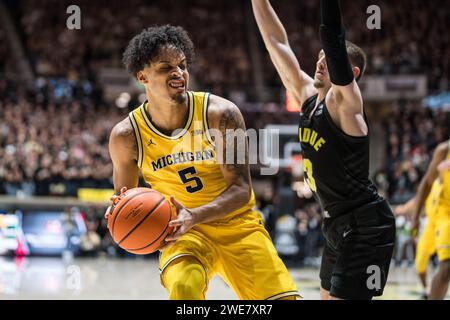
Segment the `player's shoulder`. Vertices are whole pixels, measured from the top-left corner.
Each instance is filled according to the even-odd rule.
[[[240,112],[240,111],[236,104],[225,98],[212,94],[210,94],[209,101],[209,105],[208,110],[213,113],[217,114],[225,112],[226,110],[230,110],[236,112]]]
[[[210,93],[208,109],[208,121],[211,127],[216,128],[220,127],[221,122],[233,120],[234,119],[236,123],[243,122],[242,114],[238,106],[231,101],[222,97]]]
[[[112,128],[110,136],[110,140],[115,140],[113,141],[128,143],[133,143],[134,145],[135,139],[135,135],[133,127],[128,117],[119,122]]]
[[[450,144],[449,146],[449,141],[445,141],[440,143],[439,143],[434,152],[435,156],[445,156],[449,152]]]

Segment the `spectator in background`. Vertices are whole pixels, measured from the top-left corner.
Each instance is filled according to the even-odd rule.
[[[98,230],[99,222],[91,218],[86,220],[86,224],[87,230],[86,234],[82,235],[80,241],[80,248],[82,256],[93,257],[97,256],[98,253],[101,248],[101,238],[97,231]]]
[[[393,255],[396,265],[401,266],[410,266],[414,264],[415,250],[416,245],[411,233],[411,217],[407,215],[397,215],[396,220],[397,236],[395,248],[394,255]]]
[[[450,137],[450,113],[445,113],[442,109],[434,110],[402,100],[398,105],[394,105],[392,113],[387,119],[384,125],[387,128],[386,151],[387,156],[385,170],[377,173],[374,180],[381,191],[385,193],[392,204],[404,203],[412,197],[416,191],[421,178],[426,170],[431,159],[430,156],[437,143]]]
[[[11,90],[5,93],[9,86],[0,86],[0,182],[8,195],[14,196],[49,195],[76,196],[78,188],[85,187],[111,188],[110,178],[112,174],[112,167],[107,146],[108,137],[112,126],[128,111],[116,108],[112,108],[101,105],[97,106],[90,102],[83,104],[77,99],[59,104],[50,103],[46,105],[37,102],[38,92],[30,92],[26,95],[18,90]]]
[[[56,88],[55,97],[70,96],[81,90],[95,90],[96,76],[103,67],[120,67],[120,58],[125,43],[134,33],[148,25],[177,24],[181,21],[196,43],[199,57],[192,67],[193,75],[201,74],[201,85],[218,94],[228,96],[229,92],[237,89],[243,92],[252,82],[252,70],[254,66],[249,53],[258,49],[264,58],[261,64],[264,83],[267,87],[282,87],[266,52],[262,47],[250,48],[248,41],[245,1],[236,0],[218,0],[214,1],[194,0],[189,1],[159,0],[148,3],[141,0],[118,1],[94,0],[78,0],[77,5],[89,7],[89,11],[83,11],[83,23],[81,32],[73,32],[65,27],[66,16],[60,14],[71,4],[71,0],[42,0],[37,4],[31,0],[20,0],[16,5],[28,52],[31,57],[37,74],[54,79],[50,85]],[[369,57],[367,74],[426,73],[429,80],[429,89],[433,91],[449,90],[449,66],[450,47],[445,36],[449,18],[448,10],[443,10],[438,2],[427,2],[416,0],[403,0],[384,2],[380,4],[382,13],[381,30],[368,30],[363,22],[367,19],[366,9],[374,3],[368,0],[363,0],[356,2],[343,2],[343,9],[348,17],[348,40],[360,44]],[[313,68],[315,64],[314,58],[320,49],[314,26],[318,25],[319,15],[304,14],[308,12],[319,12],[317,1],[309,0],[300,2],[293,0],[280,0],[273,4],[285,24],[294,52],[302,56],[303,65]],[[6,41],[0,41],[0,62],[9,57]],[[305,27],[299,29],[296,23],[300,16]],[[6,40],[5,34],[0,31],[0,40]],[[311,75],[314,69],[304,70]],[[72,83],[78,83],[76,90]],[[183,19],[186,15],[192,19]]]
[[[299,252],[297,259],[302,262],[303,265],[316,267],[320,266],[320,261],[321,251],[324,245],[324,241],[321,229],[322,217],[321,210],[319,204],[315,202],[308,202],[300,208],[296,210],[295,215],[297,222],[297,231],[296,235],[299,246]]]

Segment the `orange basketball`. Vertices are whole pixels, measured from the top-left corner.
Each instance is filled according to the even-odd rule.
[[[164,243],[165,237],[173,231],[173,227],[169,227],[168,223],[175,218],[175,214],[171,207],[170,203],[158,192],[149,188],[133,188],[122,194],[108,219],[108,228],[113,239],[120,247],[131,253],[138,254],[148,254],[157,251]]]

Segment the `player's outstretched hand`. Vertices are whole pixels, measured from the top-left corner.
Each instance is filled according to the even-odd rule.
[[[414,209],[416,205],[416,198],[414,197],[404,204],[400,205],[397,206],[394,211],[395,215],[411,215],[414,211]]]
[[[172,203],[176,209],[177,213],[177,218],[169,222],[169,227],[175,227],[174,232],[168,236],[167,235],[166,241],[166,245],[159,250],[162,250],[174,243],[178,239],[190,229],[195,225],[193,217],[192,212],[181,204],[172,196],[170,199]]]
[[[420,218],[413,218],[411,222],[411,227],[410,225],[411,230],[411,234],[414,238],[418,235],[418,231],[420,226]]]
[[[113,195],[110,199],[110,200],[112,203],[107,209],[104,215],[104,218],[107,220],[112,212],[115,206],[120,198],[121,195],[127,191],[127,187],[122,187],[120,190],[120,194],[118,195]]]

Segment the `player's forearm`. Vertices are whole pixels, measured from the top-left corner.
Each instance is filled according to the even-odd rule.
[[[271,59],[280,77],[285,88],[292,93],[298,102],[301,103],[308,97],[315,93],[312,85],[313,81],[309,76],[302,71],[298,60],[289,44],[286,32],[280,20],[270,4],[269,0],[252,0],[253,10],[259,29]],[[309,87],[311,89],[304,91]]]
[[[287,34],[282,24],[277,15],[270,4],[269,0],[252,0],[252,4],[255,17],[258,27],[261,33],[263,39],[266,46],[269,51],[275,49],[277,44],[288,44],[288,39]]]
[[[322,46],[325,53],[327,63],[327,67],[329,71],[331,82],[336,85],[345,86],[351,83],[354,79],[351,65],[347,54],[345,36],[345,29],[343,25],[340,7],[339,0],[321,0],[321,14],[320,37]]]
[[[419,219],[425,203],[425,201],[431,190],[432,186],[433,185],[429,183],[428,179],[423,179],[420,184],[417,192],[416,201],[416,207],[413,213],[413,220],[417,220]]]
[[[339,0],[321,0],[321,24],[326,25],[330,27],[342,28],[343,30],[342,19],[341,10]]]
[[[139,175],[137,167],[131,167],[130,166],[120,169],[114,166],[113,173],[113,181],[115,194],[118,195],[120,194],[123,187],[130,189],[134,188],[138,186]]]
[[[221,194],[208,204],[189,210],[192,212],[193,218],[196,224],[205,223],[213,221],[222,218],[246,205],[250,199],[251,195],[251,188],[248,184],[245,183],[241,184],[232,184]]]

